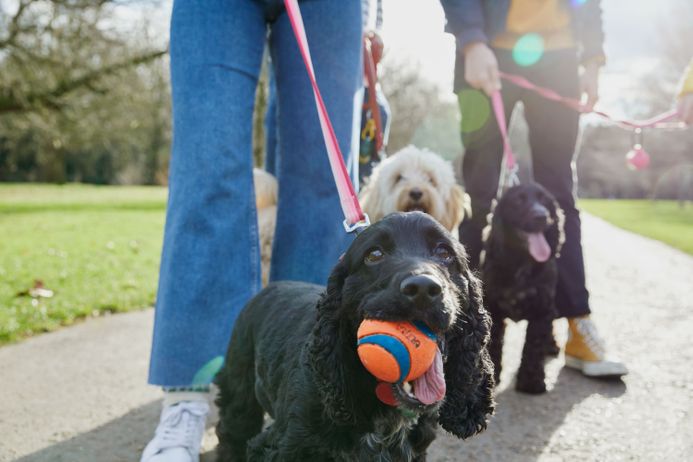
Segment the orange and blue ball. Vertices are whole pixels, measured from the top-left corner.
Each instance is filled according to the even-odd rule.
[[[374,376],[383,382],[394,383],[400,383],[413,380],[424,374],[432,365],[437,349],[436,336],[425,324],[418,322],[394,322],[366,319],[361,323],[357,332],[357,353],[365,368]]]

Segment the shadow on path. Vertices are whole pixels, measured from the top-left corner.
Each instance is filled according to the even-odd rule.
[[[14,462],[131,462],[138,461],[142,451],[153,435],[155,423],[158,421],[161,410],[161,400],[155,400],[101,426],[64,441],[19,458]],[[201,457],[201,462],[213,462],[215,454],[213,450]],[[208,430],[216,424],[216,414],[213,410],[207,423]]]
[[[16,462],[73,462],[78,461],[131,462],[139,460],[139,454],[151,437],[153,431],[152,422],[158,421],[158,417],[161,410],[161,400],[156,400],[133,410],[122,416],[92,430],[20,458]]]
[[[553,388],[547,394],[535,396],[519,393],[514,390],[514,382],[498,393],[496,413],[492,418],[486,431],[466,441],[461,441],[440,431],[438,438],[429,452],[429,461],[440,462],[463,460],[468,461],[498,461],[529,462],[536,461],[545,450],[558,430],[563,437],[563,428],[567,415],[579,408],[580,403],[591,396],[598,395],[605,399],[617,399],[626,393],[626,384],[621,381],[603,381],[588,379],[576,371],[563,367],[559,372]]]

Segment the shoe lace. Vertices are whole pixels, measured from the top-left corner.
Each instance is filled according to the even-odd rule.
[[[605,356],[606,349],[604,341],[599,335],[595,324],[589,319],[584,318],[577,320],[576,325],[578,332],[580,333],[590,349],[597,355],[601,357]]]
[[[195,448],[200,444],[200,429],[204,424],[199,421],[204,419],[206,415],[206,411],[198,406],[179,404],[171,407],[162,421],[157,431],[158,449],[165,449],[173,447],[183,447],[190,451]]]

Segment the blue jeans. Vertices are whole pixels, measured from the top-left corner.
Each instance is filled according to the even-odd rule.
[[[279,165],[279,156],[277,150],[277,143],[278,139],[277,132],[277,108],[276,85],[273,71],[270,68],[268,74],[268,100],[266,112],[264,120],[265,136],[265,163],[264,167],[267,172],[276,175]]]
[[[173,144],[170,164],[169,195],[155,319],[149,383],[169,387],[208,385],[222,364],[235,319],[249,298],[260,289],[260,258],[252,172],[251,137],[254,96],[266,39],[269,43],[277,89],[278,137],[282,160],[277,174],[279,183],[279,203],[271,271],[271,280],[299,280],[324,284],[333,265],[350,242],[342,227],[343,217],[324,146],[310,84],[281,0],[175,0],[172,13],[170,54],[173,109]],[[357,0],[316,0],[300,2],[318,81],[343,152],[351,153],[354,95],[361,83],[361,3]]]
[[[278,113],[277,108],[277,96],[276,83],[273,71],[270,67],[268,79],[269,85],[268,100],[266,112],[264,119],[265,137],[265,158],[264,169],[273,175],[277,175],[281,159],[278,143],[277,122]],[[358,149],[360,138],[360,129],[358,125],[361,117],[360,105],[362,89],[355,94],[354,112],[354,124],[351,144],[354,150]],[[358,161],[359,157],[356,153],[352,156],[349,156],[346,160],[346,166],[356,192],[358,192],[359,180]],[[387,109],[389,115],[389,105]]]

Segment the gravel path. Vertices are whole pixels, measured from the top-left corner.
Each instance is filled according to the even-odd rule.
[[[623,381],[609,382],[589,380],[563,366],[562,356],[548,363],[549,393],[541,397],[517,394],[512,387],[523,338],[524,324],[509,326],[503,377],[497,392],[498,410],[485,433],[463,442],[442,433],[430,450],[430,461],[550,461],[693,460],[693,258],[657,242],[615,228],[596,218],[584,216],[584,240],[594,317],[612,350],[625,360],[632,372]],[[153,430],[160,408],[160,392],[145,385],[153,312],[147,311],[100,318],[0,349],[0,461],[45,462],[136,461]],[[215,438],[211,427],[205,437],[203,462],[212,461]],[[559,340],[565,341],[566,322],[557,320],[555,327]]]

